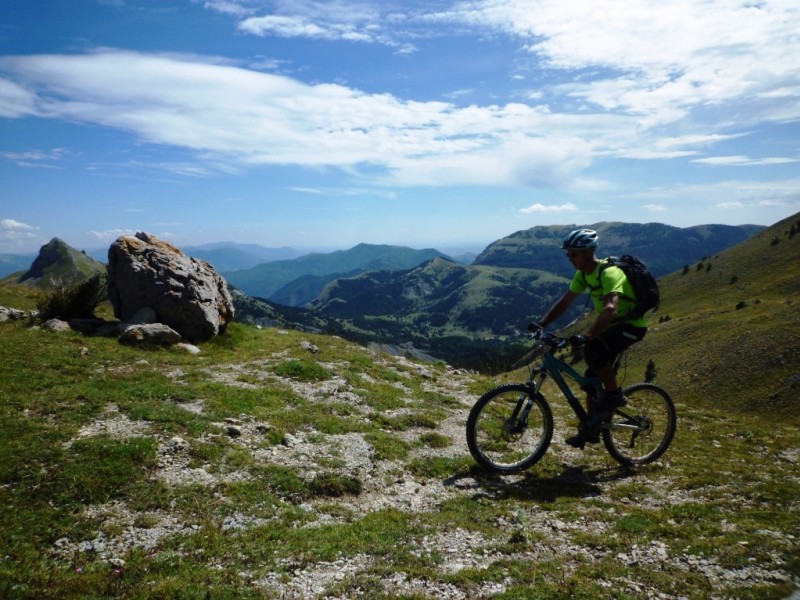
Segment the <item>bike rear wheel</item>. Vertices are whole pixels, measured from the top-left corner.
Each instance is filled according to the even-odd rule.
[[[608,423],[603,424],[602,434],[605,447],[609,453],[615,460],[624,465],[640,465],[650,463],[662,456],[672,442],[677,427],[677,417],[673,401],[665,390],[653,384],[640,382],[625,389],[624,393],[628,401],[627,405],[617,410]]]
[[[541,394],[533,394],[531,388],[520,384],[508,384],[493,389],[481,396],[473,407],[467,420],[466,433],[468,446],[473,457],[484,468],[500,473],[511,473],[528,468],[542,458],[549,446],[553,432],[553,419],[551,409]]]

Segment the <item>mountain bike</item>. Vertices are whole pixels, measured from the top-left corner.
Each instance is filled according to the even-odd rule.
[[[552,378],[583,425],[590,418],[567,382],[567,378],[577,383],[590,397],[599,398],[602,393],[601,383],[596,377],[582,375],[554,353],[575,345],[570,339],[543,332],[532,335],[534,348],[515,364],[512,369],[528,366],[530,375],[525,383],[502,385],[488,391],[476,401],[468,417],[466,428],[467,443],[473,458],[483,467],[499,473],[513,473],[529,468],[543,457],[551,442],[554,428],[551,408],[541,391],[546,378]],[[662,456],[671,443],[676,430],[677,418],[673,401],[664,389],[651,383],[639,383],[623,388],[628,403],[603,420],[601,427],[602,441],[609,454],[622,465],[635,466],[650,463]],[[613,368],[619,370],[621,354]]]

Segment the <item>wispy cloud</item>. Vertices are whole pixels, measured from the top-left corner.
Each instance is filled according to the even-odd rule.
[[[773,1],[733,3],[726,0],[657,2],[646,0],[620,0],[598,3],[565,3],[560,0],[504,0],[477,0],[456,3],[453,9],[436,15],[437,19],[465,23],[479,30],[490,28],[521,39],[536,59],[557,70],[607,69],[608,75],[587,83],[571,82],[564,92],[606,109],[640,115],[655,123],[674,121],[695,106],[719,107],[744,95],[754,99],[752,109],[762,116],[767,107],[772,106],[775,123],[797,117],[799,110],[797,101],[800,63],[795,59],[800,42],[796,35],[797,7],[789,3]],[[741,120],[743,114],[732,113],[730,117]]]
[[[536,203],[526,208],[520,209],[520,213],[526,214],[535,213],[551,213],[574,212],[578,210],[577,206],[571,203],[566,203],[562,205],[544,205],[540,203]]]
[[[132,229],[109,229],[111,230],[99,231],[90,231],[91,237],[103,243],[111,243],[123,235],[132,235],[136,233],[136,231]]]
[[[164,56],[107,50],[81,55],[43,55],[0,58],[0,67],[39,92],[32,110],[40,117],[92,123],[133,132],[143,141],[193,150],[200,161],[216,168],[266,164],[340,167],[350,169],[369,165],[383,171],[383,179],[403,185],[442,185],[474,183],[484,185],[563,185],[591,162],[591,146],[583,138],[589,130],[597,137],[605,129],[616,137],[635,126],[613,119],[593,119],[591,115],[555,116],[531,106],[517,105],[459,108],[449,103],[405,101],[387,94],[368,94],[335,84],[308,85],[289,78],[186,57]]]
[[[0,154],[5,159],[11,161],[22,167],[56,168],[55,163],[62,160],[71,153],[67,150],[62,148],[55,148],[47,151],[41,150],[33,150],[21,152],[4,152]]]
[[[307,84],[296,79],[225,64],[219,59],[107,50],[78,55],[32,55],[0,58],[0,116],[15,118],[30,116],[96,124],[131,132],[141,141],[190,150],[202,166],[176,169],[195,176],[212,167],[233,170],[256,165],[293,165],[340,168],[350,173],[368,173],[380,182],[404,185],[479,185],[565,188],[580,185],[583,173],[601,156],[653,160],[705,155],[695,161],[711,165],[773,165],[796,161],[792,158],[708,157],[709,148],[732,137],[731,129],[800,119],[800,40],[795,33],[796,8],[774,0],[751,3],[681,0],[665,4],[643,0],[620,0],[586,5],[553,0],[477,0],[456,2],[443,12],[415,2],[416,11],[398,12],[392,3],[300,0],[206,0],[205,8],[232,16],[240,30],[250,34],[387,44],[400,48],[426,27],[433,31],[446,22],[481,34],[504,35],[519,40],[530,62],[547,66],[555,82],[529,96],[530,104],[458,106],[456,95],[448,102],[420,101],[328,83]],[[664,135],[679,128],[683,135]]]
[[[787,164],[800,162],[800,159],[783,157],[750,158],[745,156],[722,156],[718,157],[711,157],[699,159],[695,159],[691,162],[721,166],[761,166]]]
[[[247,6],[240,2],[225,0],[209,0],[204,3],[204,7],[219,13],[231,15],[238,17],[244,17],[250,15],[254,12],[253,8]],[[193,0],[195,3],[201,0]]]
[[[390,7],[368,2],[294,0],[274,2],[270,7],[255,9],[233,2],[212,2],[205,4],[210,8],[240,17],[236,28],[244,33],[260,36],[268,36],[382,44],[395,48],[403,54],[415,51],[414,44],[408,40],[402,40],[390,27],[396,20],[396,13],[390,12]]]

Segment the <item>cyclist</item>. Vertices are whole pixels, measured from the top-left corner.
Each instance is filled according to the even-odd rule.
[[[645,318],[625,319],[626,315],[635,307],[635,294],[623,271],[615,266],[600,267],[607,261],[597,258],[595,253],[598,246],[598,234],[589,229],[578,229],[568,233],[561,246],[576,271],[568,289],[538,323],[533,323],[527,328],[532,331],[541,330],[560,317],[581,293],[588,290],[593,302],[597,317],[584,336],[579,336],[584,342],[584,359],[588,366],[587,375],[597,375],[605,390],[599,399],[587,398],[587,409],[589,416],[585,424],[581,425],[577,434],[566,440],[569,445],[582,449],[586,443],[599,443],[599,432],[602,421],[620,407],[625,405],[627,401],[617,383],[613,365],[618,355],[645,336],[647,329]]]

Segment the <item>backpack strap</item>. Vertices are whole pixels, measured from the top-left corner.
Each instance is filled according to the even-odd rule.
[[[602,276],[606,269],[611,266],[615,266],[620,267],[614,263],[613,257],[610,257],[601,263],[598,272],[598,285],[594,286],[590,285],[586,277],[586,273],[581,270],[581,274],[584,283],[589,290],[594,291],[602,288]],[[620,323],[636,319],[642,316],[639,310],[637,299],[627,295],[619,293],[620,297],[634,304],[634,306],[625,316],[616,318],[613,323]]]
[[[581,270],[581,275],[583,282],[586,287],[592,291],[602,288],[602,275],[606,268],[612,265],[607,259],[601,262],[599,269],[598,276],[598,284],[600,285],[594,286],[590,285],[586,277],[586,273]]]

